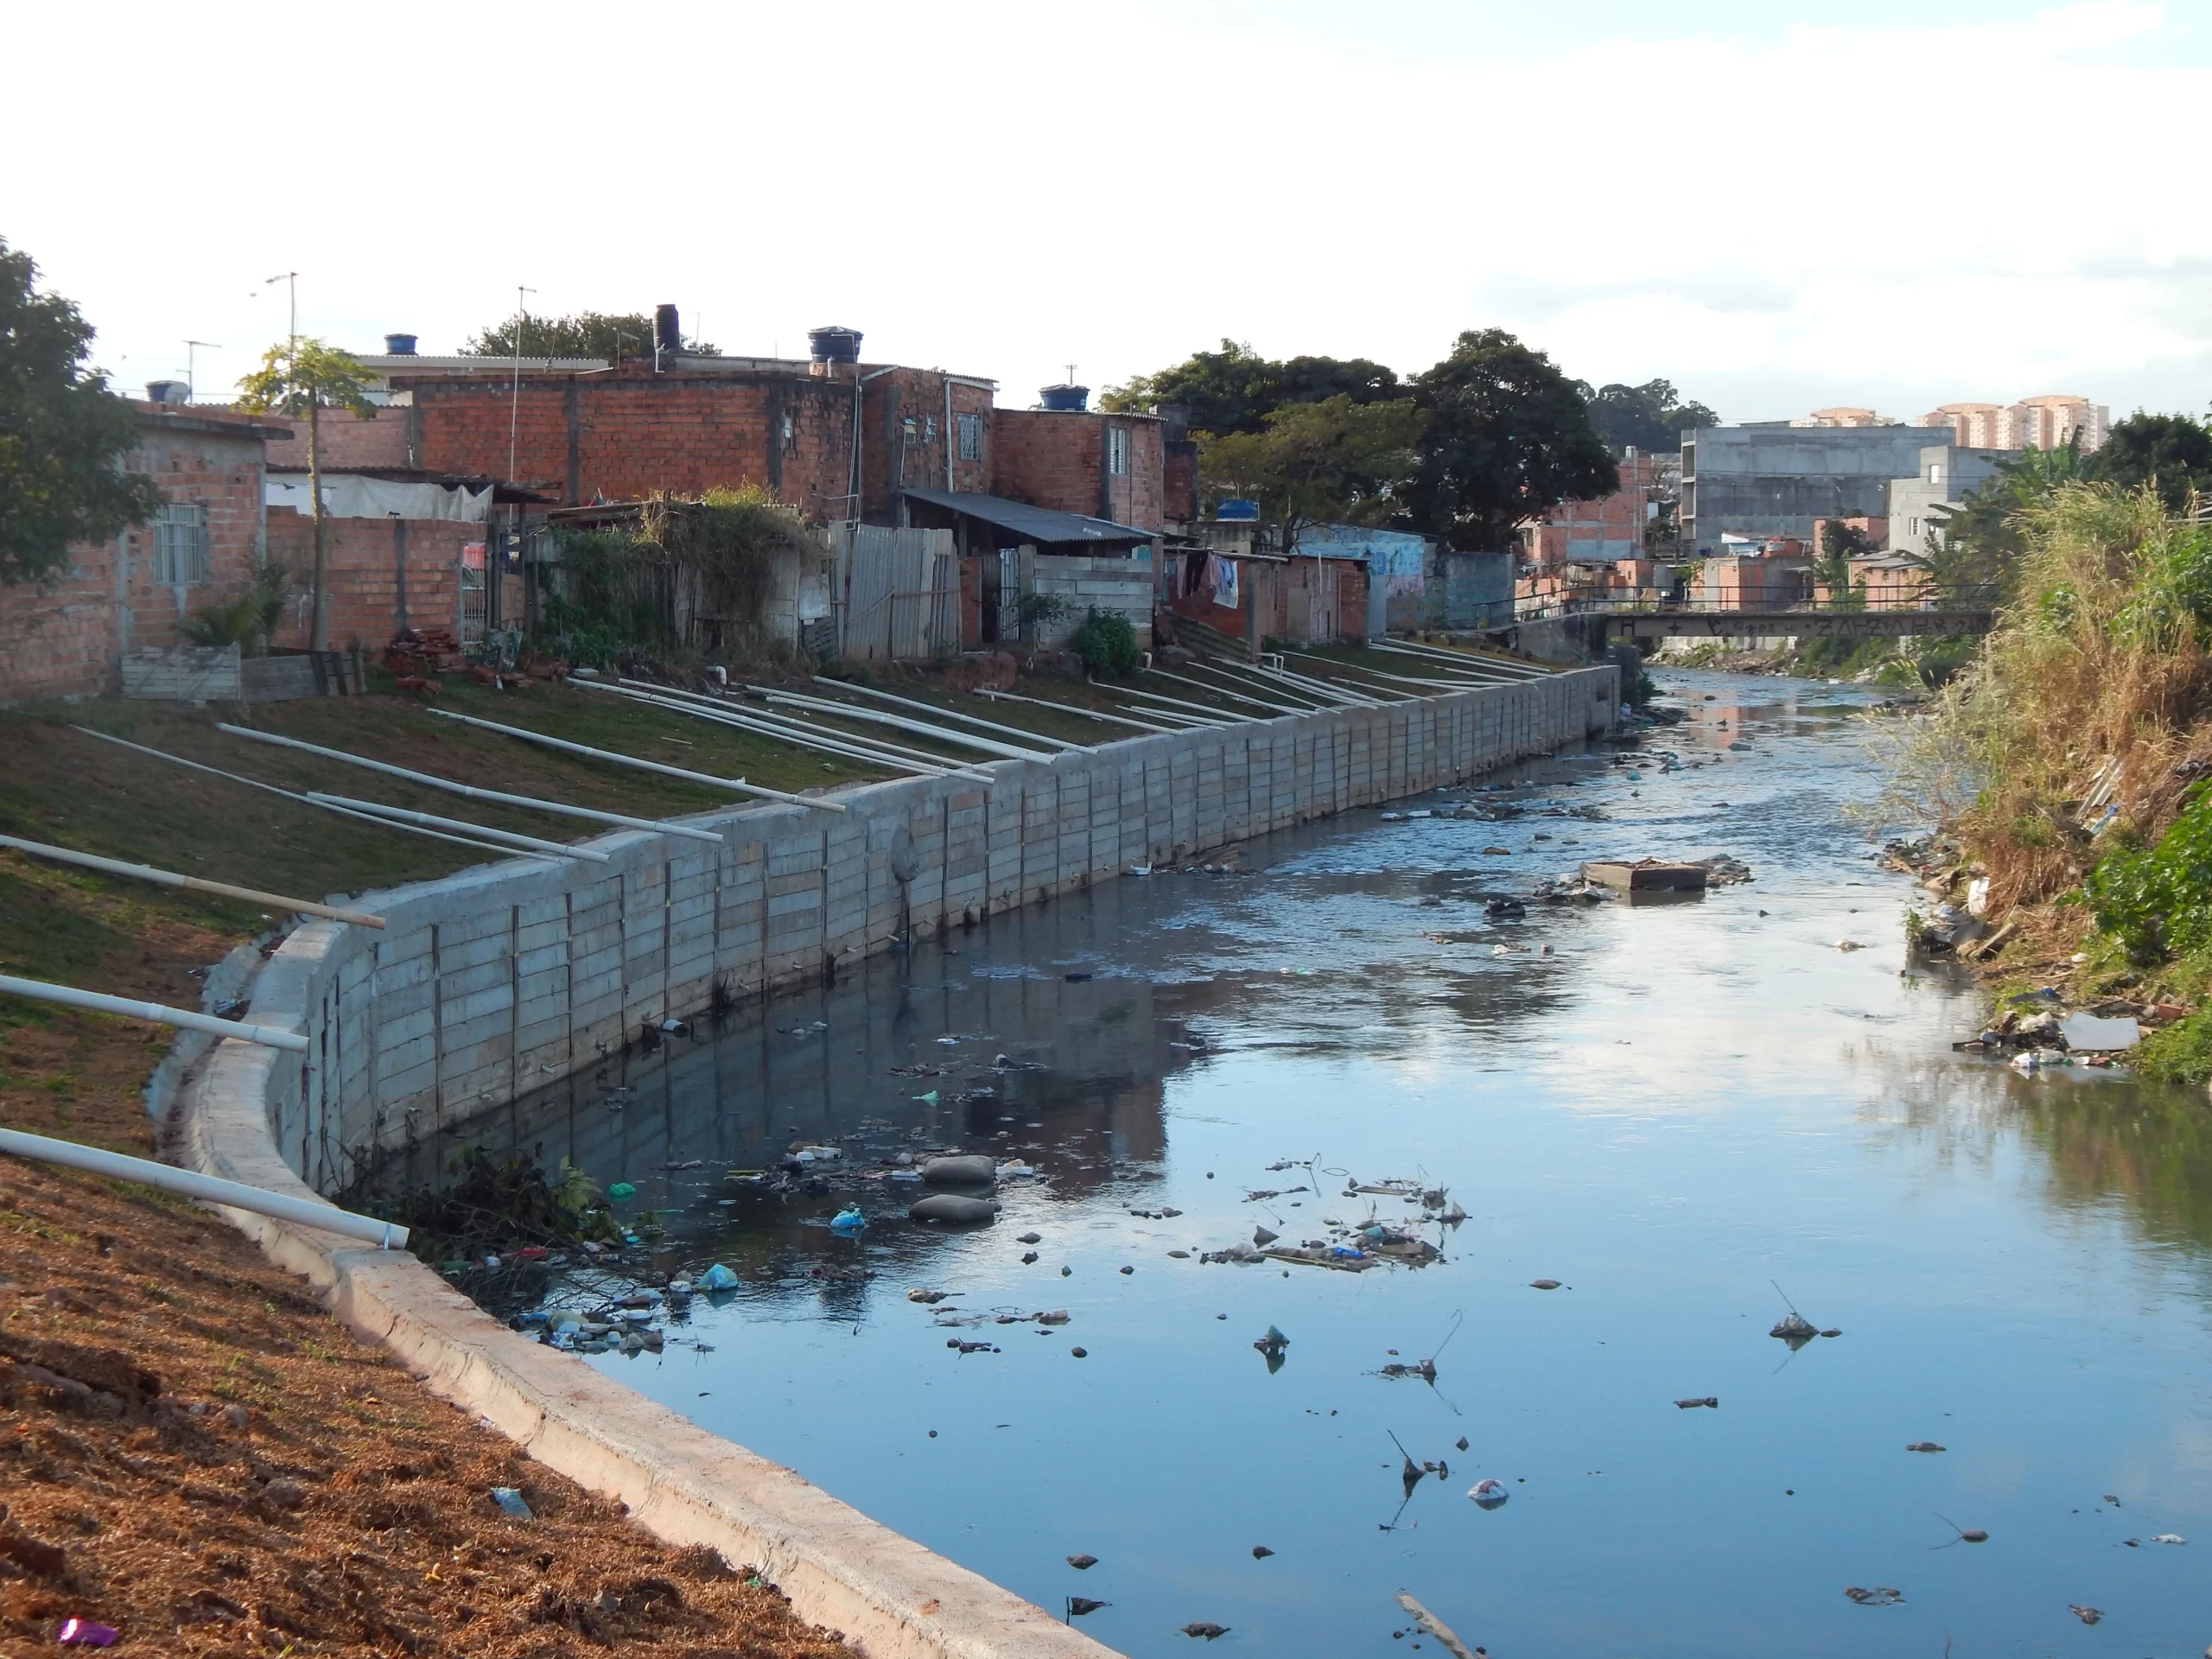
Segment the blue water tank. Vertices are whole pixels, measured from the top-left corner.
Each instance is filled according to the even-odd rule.
[[[394,356],[410,356],[417,354],[417,334],[404,333],[392,333],[384,335],[385,354]]]
[[[1231,499],[1220,501],[1216,510],[1215,518],[1217,522],[1256,522],[1260,517],[1258,504],[1251,499]]]
[[[1086,410],[1090,388],[1080,385],[1061,384],[1041,388],[1039,391],[1039,406],[1046,410],[1081,412]]]

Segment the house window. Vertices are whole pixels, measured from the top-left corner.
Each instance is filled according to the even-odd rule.
[[[1942,480],[1942,466],[1939,463],[1931,463],[1929,469],[1929,481],[1932,484],[1940,484]]]
[[[795,419],[789,414],[785,414],[782,420],[782,439],[784,450],[787,453],[796,452],[798,447]]]
[[[983,426],[982,417],[976,414],[960,414],[956,416],[958,459],[964,461],[979,461],[982,459]]]
[[[1118,426],[1109,426],[1107,429],[1107,452],[1108,471],[1112,476],[1127,476],[1129,472],[1129,429]]]
[[[202,504],[170,502],[157,510],[154,521],[153,576],[158,584],[180,587],[209,581],[209,545],[206,507]]]

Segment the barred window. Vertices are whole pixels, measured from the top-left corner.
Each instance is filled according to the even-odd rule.
[[[957,416],[957,452],[958,459],[964,461],[980,461],[982,458],[983,434],[983,422],[981,415],[963,413]]]
[[[179,587],[207,582],[209,579],[209,543],[206,507],[203,504],[169,502],[158,508],[154,521],[154,578],[158,584]]]
[[[1129,472],[1129,429],[1110,424],[1107,429],[1108,471],[1113,476],[1127,476]]]

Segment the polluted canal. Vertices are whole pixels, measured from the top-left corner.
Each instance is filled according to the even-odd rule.
[[[601,1369],[1135,1656],[1217,1641],[1284,1656],[1446,1651],[1399,1594],[1492,1654],[2199,1653],[2212,1638],[2212,1124],[2203,1096],[2076,1071],[2031,1076],[1949,1048],[1979,1027],[1977,997],[1904,953],[1910,881],[1883,868],[1846,809],[1878,793],[1853,688],[1681,672],[1662,674],[1686,723],[1250,843],[1203,867],[1128,877],[892,955],[480,1118],[382,1173],[386,1188],[435,1179],[465,1146],[569,1160],[607,1187],[645,1243],[557,1267],[542,1300],[488,1300]],[[1739,860],[1753,878],[1688,896],[1545,902],[1538,887],[1596,859]],[[998,1173],[990,1226],[916,1224],[919,1164],[946,1151],[986,1155]],[[629,1292],[637,1332],[605,1311]]]

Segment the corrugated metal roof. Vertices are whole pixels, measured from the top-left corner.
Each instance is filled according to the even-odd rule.
[[[911,488],[900,492],[905,497],[975,518],[1036,543],[1102,544],[1152,539],[1159,533],[1096,518],[1032,506],[986,494]]]

